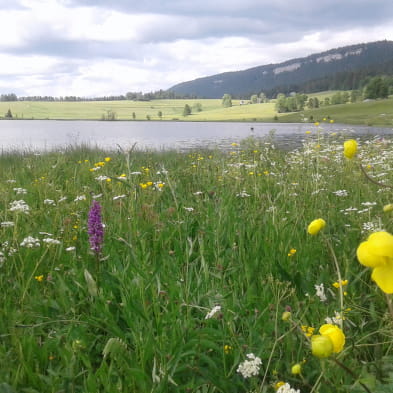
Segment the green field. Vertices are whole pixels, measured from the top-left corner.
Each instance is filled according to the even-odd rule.
[[[167,152],[125,151],[109,152],[75,147],[46,153],[3,153],[0,157],[0,286],[2,297],[0,312],[0,391],[6,393],[186,393],[252,393],[295,392],[278,386],[286,383],[303,393],[385,393],[393,391],[393,316],[392,295],[384,293],[381,284],[393,286],[393,236],[385,234],[362,252],[372,268],[359,264],[356,249],[372,233],[383,230],[393,233],[393,206],[382,208],[393,202],[392,139],[360,141],[357,155],[351,159],[343,157],[344,134],[325,135],[313,124],[302,148],[290,152],[274,149],[274,139],[234,141],[224,151]],[[326,227],[313,225],[309,234],[307,228],[316,219],[324,219]],[[382,274],[374,283],[371,274],[381,268]]]
[[[307,118],[309,122],[320,121],[328,117],[339,123],[384,126],[389,127],[393,125],[393,98],[389,99],[351,104],[326,106],[316,109],[287,114],[276,113],[274,99],[270,103],[260,104],[250,104],[240,105],[240,100],[233,100],[233,106],[229,108],[223,108],[220,99],[125,101],[60,102],[32,102],[28,101],[8,102],[0,102],[0,116],[4,116],[9,108],[16,119],[65,119],[70,120],[74,119],[99,120],[107,116],[110,112],[114,113],[117,120],[134,120],[133,114],[135,114],[135,120],[220,121],[293,122],[300,122]],[[190,116],[183,116],[183,110],[186,103],[194,110]],[[310,96],[317,96],[321,100],[327,96],[331,96],[335,92],[324,92],[316,94],[310,94]],[[201,104],[202,111],[198,112],[194,109],[196,104]]]

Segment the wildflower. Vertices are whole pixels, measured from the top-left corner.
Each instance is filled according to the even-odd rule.
[[[279,381],[274,385],[274,389],[277,391],[281,386],[285,385],[285,382],[283,381]]]
[[[315,335],[311,337],[311,346],[312,354],[317,357],[322,358],[329,357],[333,353],[338,353],[342,351],[345,344],[345,336],[342,330],[338,326],[331,324],[325,324],[320,327],[319,331],[320,335]]]
[[[224,345],[224,352],[225,354],[229,354],[231,353],[233,348],[231,347],[233,346],[228,345]]]
[[[50,245],[57,245],[62,243],[59,240],[51,238],[44,238],[42,241],[47,244]]]
[[[101,252],[104,234],[104,227],[102,223],[101,212],[101,206],[98,202],[94,200],[90,208],[88,218],[88,231],[90,246],[91,250],[98,256]]]
[[[44,275],[39,275],[34,277],[36,281],[41,282],[43,281],[44,277]]]
[[[334,282],[332,285],[336,288],[338,289],[339,288],[343,286],[349,285],[348,284],[348,280],[339,280],[341,281]]]
[[[315,330],[315,328],[310,326],[303,325],[302,324],[301,329],[307,337],[311,337],[313,334]]]
[[[109,179],[110,178],[104,175],[102,175],[95,178],[95,180],[101,181],[105,181]]]
[[[324,219],[320,218],[315,220],[314,220],[308,225],[307,232],[311,235],[315,235],[319,233],[326,225],[326,223]]]
[[[344,142],[344,156],[349,159],[351,159],[356,155],[357,149],[358,146],[356,141],[353,139],[351,139]]]
[[[14,226],[14,222],[10,221],[5,221],[0,223],[0,227],[4,228],[7,227],[12,227]]]
[[[291,373],[295,375],[297,375],[301,374],[302,368],[300,363],[297,363],[291,367]]]
[[[245,356],[249,359],[243,362],[238,366],[237,371],[239,373],[245,378],[249,378],[249,377],[258,375],[260,367],[262,363],[262,362],[260,358],[255,356],[253,353],[250,353]]]
[[[24,238],[22,242],[21,241],[20,246],[30,248],[38,247],[40,246],[40,242],[39,239],[29,236],[25,238]]]
[[[19,212],[27,214],[29,214],[30,207],[29,209],[29,207],[24,200],[18,200],[10,203],[10,207],[9,210],[13,212]]]
[[[324,288],[324,284],[322,282],[320,285],[316,284],[314,285],[316,292],[316,296],[318,296],[321,302],[325,302],[327,299]]]
[[[111,157],[105,157],[104,160],[106,162],[110,162],[111,161]]]
[[[290,257],[294,255],[297,251],[296,249],[292,248],[291,248],[287,255]]]
[[[299,389],[295,390],[293,387],[292,389],[289,383],[285,383],[281,385],[280,385],[276,392],[279,393],[300,393],[300,391]],[[277,386],[278,382],[276,385]]]
[[[194,210],[194,208],[192,207],[182,207],[188,212],[193,212]]]
[[[284,321],[288,321],[291,317],[291,313],[290,311],[287,311],[283,312],[281,319]]]
[[[124,194],[120,195],[118,195],[113,197],[112,199],[115,200],[121,199],[126,197],[126,195]]]
[[[15,193],[18,194],[27,194],[27,190],[23,188],[13,188],[13,191],[17,192]]]
[[[73,246],[69,246],[71,247],[67,247],[65,250],[65,251],[70,252],[75,250],[77,248]]]
[[[242,191],[241,192],[236,194],[237,197],[246,198],[246,197],[250,197],[250,194],[249,194],[244,190]]]
[[[76,202],[86,200],[86,196],[84,195],[79,195],[81,196],[77,196],[74,200],[74,202]]]
[[[218,306],[214,306],[210,312],[209,310],[209,312],[205,317],[205,319],[209,319],[211,318],[217,313],[221,311],[221,306],[217,305]]]
[[[390,233],[383,231],[372,233],[368,238],[368,239],[360,244],[357,249],[357,258],[362,265],[369,267],[373,269],[371,277],[376,283],[382,291],[389,294],[393,293],[393,237]]]
[[[388,204],[383,207],[383,212],[389,212],[393,211],[393,204]]]

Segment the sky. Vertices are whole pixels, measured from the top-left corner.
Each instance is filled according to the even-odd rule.
[[[0,0],[0,94],[14,93],[18,96],[48,95],[56,97],[70,95],[93,97],[124,94],[130,92],[165,90],[178,83],[229,71],[236,71],[267,64],[273,64],[347,45],[384,40],[393,40],[393,0],[189,0]]]

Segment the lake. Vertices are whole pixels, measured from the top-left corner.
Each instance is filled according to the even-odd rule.
[[[0,120],[0,148],[4,151],[16,150],[21,151],[31,150],[36,151],[43,151],[59,149],[66,147],[85,145],[112,150],[120,148],[126,150],[135,145],[138,150],[161,150],[165,149],[188,150],[200,148],[228,148],[230,144],[251,136],[258,138],[267,136],[274,130],[275,145],[285,148],[290,148],[299,144],[309,129],[314,135],[318,127],[312,124],[298,123],[263,123],[221,122],[170,122],[148,121],[67,121],[45,120]],[[329,133],[336,132],[344,132],[351,136],[366,135],[393,135],[393,129],[364,126],[353,126],[321,123],[319,129]]]

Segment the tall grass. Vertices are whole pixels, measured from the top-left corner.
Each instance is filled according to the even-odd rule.
[[[369,232],[382,228],[392,232],[392,216],[381,208],[392,200],[391,190],[367,179],[359,170],[356,161],[344,160],[341,147],[346,135],[326,136],[315,128],[302,149],[286,152],[274,149],[274,140],[237,140],[224,151],[203,151],[188,153],[127,151],[109,152],[79,148],[41,154],[14,152],[0,156],[0,194],[1,250],[0,287],[3,293],[0,322],[0,388],[6,392],[237,392],[273,392],[276,382],[284,381],[302,392],[352,392],[365,391],[360,382],[374,392],[390,392],[393,385],[392,351],[392,319],[383,294],[370,279],[370,273],[356,261],[355,250]],[[317,329],[337,312],[344,313],[343,328],[346,338],[345,349],[334,357],[321,361],[311,356],[309,339],[302,330],[306,326]],[[362,142],[359,157],[371,177],[379,182],[393,183],[392,162],[392,140],[374,139]],[[93,199],[100,203],[105,234],[101,256],[90,251],[87,229],[88,215]],[[251,352],[263,362],[256,376],[245,378],[236,370]],[[306,234],[307,223],[320,216],[328,224],[316,237]],[[348,280],[341,310],[340,290],[331,285],[338,281],[336,259],[342,278]],[[13,202],[22,200],[30,207],[29,212],[10,211]],[[324,284],[327,299],[323,302],[316,294],[315,285]],[[21,245],[29,235],[36,239],[34,248]],[[291,374],[291,366],[301,363],[302,374]],[[291,311],[289,320],[281,320],[285,311]],[[335,359],[345,365],[346,369],[337,365]]]

